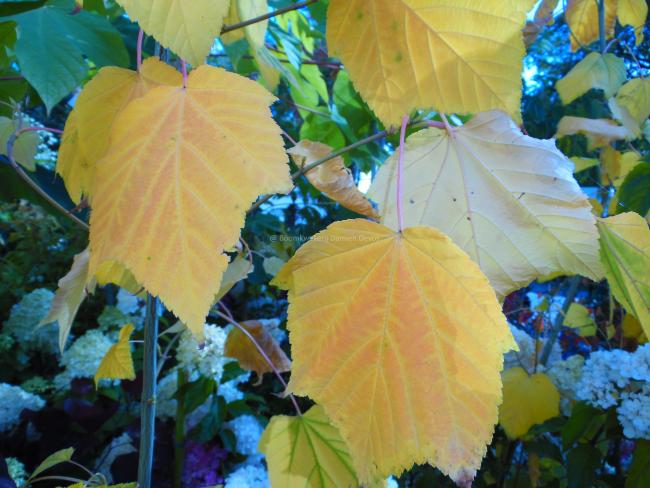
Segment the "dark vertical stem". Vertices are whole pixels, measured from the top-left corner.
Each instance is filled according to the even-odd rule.
[[[568,285],[565,298],[562,309],[558,314],[554,322],[553,327],[545,345],[539,362],[542,365],[546,365],[552,351],[553,346],[556,342],[564,322],[565,316],[570,306],[574,301],[581,280],[580,276],[577,275],[572,277],[568,281]]]
[[[177,404],[175,424],[174,449],[174,488],[182,488],[182,478],[184,465],[185,451],[185,419],[186,415],[185,408],[185,400],[184,395],[177,399]],[[187,375],[183,369],[178,369],[177,374],[177,391],[180,391],[183,386],[187,381]]]
[[[141,401],[141,433],[139,454],[138,483],[139,488],[151,488],[153,458],[155,434],[156,396],[157,356],[158,322],[157,308],[158,300],[147,293],[144,333],[143,387]]]
[[[602,53],[606,53],[606,15],[605,0],[596,0],[598,3],[599,32],[600,50]]]

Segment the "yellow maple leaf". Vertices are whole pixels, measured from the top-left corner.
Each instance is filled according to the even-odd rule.
[[[280,130],[273,120],[268,105],[274,100],[273,96],[253,81],[221,69],[204,65],[190,73],[186,89],[162,86],[131,102],[118,116],[113,126],[109,151],[98,166],[90,225],[91,274],[105,261],[117,261],[124,265],[150,293],[156,296],[199,336],[203,333],[204,320],[219,289],[222,275],[229,261],[223,251],[233,248],[238,239],[247,209],[260,194],[290,191],[292,186]]]
[[[629,25],[633,27],[636,37],[636,44],[639,45],[643,40],[644,32],[643,28],[645,24],[648,12],[648,5],[646,0],[617,0],[617,14],[619,22],[623,27]]]
[[[152,36],[163,46],[168,48],[195,67],[204,63],[216,38],[220,33],[224,19],[228,13],[231,0],[118,0],[119,4],[124,8],[130,19],[138,23],[147,34]]]
[[[626,177],[640,162],[640,155],[633,151],[622,153],[616,150],[612,146],[608,146],[601,151],[600,158],[602,163],[601,182],[604,185],[613,184],[617,189],[621,186]]]
[[[249,337],[237,328],[233,328],[228,335],[224,348],[224,355],[230,357],[237,359],[241,367],[250,371],[254,371],[258,377],[258,381],[261,382],[263,374],[267,372],[273,372],[273,370],[260,353]],[[279,372],[288,372],[291,368],[291,362],[279,345],[261,322],[252,320],[254,321],[245,321],[240,324],[256,341]]]
[[[648,342],[647,338],[641,325],[637,318],[631,314],[627,313],[622,321],[621,326],[622,333],[625,338],[633,339],[637,341],[638,343],[643,344]]]
[[[547,420],[559,415],[560,393],[547,375],[543,373],[536,373],[530,376],[522,367],[514,367],[505,371],[502,376],[503,386],[503,402],[499,410],[499,422],[510,438],[518,438],[526,434],[533,425],[542,423]]]
[[[99,384],[99,380],[104,379],[126,379],[131,380],[135,379],[135,373],[129,340],[134,328],[133,324],[127,324],[120,329],[118,342],[112,345],[103,358],[95,374],[94,379],[96,386]]]
[[[618,125],[613,120],[607,119],[593,119],[570,116],[563,116],[560,120],[557,127],[556,134],[557,138],[568,135],[581,134],[586,135],[588,142],[588,150],[609,146],[613,141],[626,139],[629,140],[634,139],[634,134],[629,131],[626,127]]]
[[[602,89],[606,97],[611,97],[619,90],[626,78],[626,68],[623,60],[611,53],[602,54],[593,52],[588,55],[573,67],[565,77],[556,82],[556,88],[564,105],[568,104],[591,89]]]
[[[405,149],[403,184],[404,223],[408,226],[429,225],[447,233],[482,269],[499,295],[503,296],[526,285],[536,278],[559,272],[584,275],[598,280],[603,276],[598,257],[598,236],[589,202],[572,175],[572,163],[556,148],[553,140],[538,140],[524,135],[506,114],[494,111],[480,114],[462,127],[454,128],[452,137],[446,130],[431,128],[415,133],[408,138]],[[370,198],[379,203],[382,220],[388,227],[397,228],[396,186],[397,152],[380,169],[369,193]]]
[[[272,486],[286,488],[303,488],[307,487],[320,488],[355,488],[359,486],[347,448],[337,429],[331,425],[323,408],[316,404],[300,417],[278,416],[272,417],[259,442],[259,451],[265,454]]]
[[[62,177],[71,199],[78,204],[83,196],[92,197],[96,163],[105,155],[108,148],[110,131],[117,115],[129,102],[143,95],[153,87],[161,85],[181,86],[183,77],[177,70],[155,58],[149,58],[143,63],[139,72],[116,67],[104,67],[85,86],[78,98],[74,108],[66,121],[57,163],[57,171]]]
[[[56,292],[49,311],[47,315],[41,322],[41,324],[47,324],[57,321],[59,328],[59,347],[62,353],[66,342],[79,307],[89,293],[93,293],[95,286],[95,279],[88,279],[88,272],[89,250],[86,249],[74,257],[72,266],[69,272],[62,278],[58,281],[58,288]]]
[[[289,390],[309,397],[322,406],[347,443],[361,482],[400,473],[415,463],[430,462],[457,481],[467,482],[473,478],[491,438],[501,397],[500,373],[504,352],[516,346],[492,289],[477,265],[445,235],[430,227],[411,227],[398,234],[382,225],[367,220],[355,219],[335,223],[302,246],[272,282],[289,290],[288,326],[292,348],[293,367]]]
[[[598,224],[601,240],[601,257],[605,270],[605,274],[614,297],[623,305],[627,312],[635,316],[640,322],[646,337],[650,337],[650,272],[650,232],[647,221],[639,215],[633,212],[628,212],[611,217],[600,219]]]
[[[496,108],[505,110],[516,119],[520,120],[521,72],[525,50],[521,31],[525,24],[526,15],[535,2],[531,0],[490,0],[460,4],[455,0],[330,0],[327,21],[327,41],[332,53],[341,58],[357,89],[383,123],[388,126],[398,126],[403,115],[417,109],[433,109],[450,113],[474,113]]]
[[[379,217],[369,200],[361,193],[355,183],[351,173],[346,167],[342,157],[335,157],[304,174],[312,184],[326,195],[350,210],[377,220]],[[332,153],[333,149],[329,145],[302,139],[297,145],[288,150],[299,168],[306,166]]]
[[[238,254],[228,265],[222,277],[220,288],[214,299],[214,303],[218,302],[232,289],[235,284],[244,279],[253,271],[253,265],[250,260]]]
[[[237,5],[238,4],[237,0],[231,0],[228,14],[223,22],[224,26],[230,26],[239,23],[241,20],[239,16]],[[245,38],[244,34],[243,29],[235,29],[235,30],[225,33],[220,36],[221,41],[226,44],[230,44]]]
[[[570,29],[571,49],[574,51],[583,46],[587,46],[600,38],[599,24],[598,1],[594,0],[568,0],[565,14],[565,18]],[[618,0],[605,0],[605,16],[606,38],[610,38],[614,33],[616,18],[616,5]]]
[[[564,325],[575,329],[578,334],[584,337],[592,336],[596,334],[597,329],[595,321],[591,315],[590,311],[585,306],[578,303],[571,303],[564,318]]]

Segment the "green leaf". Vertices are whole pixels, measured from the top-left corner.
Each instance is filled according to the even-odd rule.
[[[611,53],[603,54],[592,52],[577,64],[573,68],[567,75],[556,83],[556,88],[563,104],[567,105],[591,89],[599,89],[603,90],[607,98],[612,97],[626,80],[626,68],[623,60]]]
[[[571,415],[562,429],[561,433],[563,450],[567,451],[569,449],[589,431],[593,430],[595,426],[601,426],[605,419],[604,413],[600,410],[593,407],[585,403],[580,402],[575,404],[572,410]]]
[[[567,473],[568,477],[568,488],[578,488],[593,487],[596,479],[596,471],[600,464],[601,460],[601,452],[596,448],[589,444],[581,444],[569,452],[567,459],[568,461]]]
[[[577,303],[571,303],[564,319],[564,325],[575,329],[578,334],[584,337],[596,335],[596,324],[589,311],[585,306]]]
[[[31,131],[22,133],[15,139],[13,147],[13,157],[15,161],[29,171],[35,171],[36,168],[35,161],[38,146],[40,143],[40,137],[36,131]],[[7,117],[0,117],[0,154],[6,154],[8,140],[19,128],[19,126],[25,127],[28,124],[26,120],[20,123]]]
[[[126,66],[129,61],[128,54],[118,31],[104,18],[96,14],[84,11],[73,13],[75,5],[74,0],[52,0],[41,7],[6,18],[16,22],[18,26],[18,38],[15,44],[15,51],[22,73],[42,98],[48,110],[79,86],[86,76],[88,67],[84,55],[99,66],[113,65]]]
[[[648,484],[648,480],[650,480],[650,441],[644,440],[637,440],[635,449],[632,461],[628,473],[625,485],[626,488],[645,488]]]
[[[636,166],[625,178],[618,192],[618,200],[617,213],[622,213],[628,211],[633,211],[644,217],[650,210],[650,163],[641,163]]]
[[[73,448],[68,448],[56,452],[47,457],[33,472],[29,479],[29,480],[33,479],[46,470],[54,466],[71,460],[74,450]]]
[[[178,400],[184,402],[185,413],[188,414],[192,412],[201,405],[214,393],[216,385],[215,381],[211,378],[201,377],[198,380],[186,383],[180,387],[174,396]]]

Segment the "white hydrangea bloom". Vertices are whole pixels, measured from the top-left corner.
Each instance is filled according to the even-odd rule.
[[[538,353],[536,349],[536,340],[523,330],[510,324],[510,328],[514,338],[519,348],[519,351],[509,351],[504,358],[504,369],[508,369],[514,367],[522,367],[530,374],[536,371],[540,372],[545,370],[545,367],[538,363],[536,368],[536,357],[539,361],[539,357],[545,346],[545,341],[540,341]],[[557,361],[561,360],[561,346],[556,342],[553,347],[547,363],[549,365]]]
[[[226,329],[210,324],[206,324],[204,329],[205,337],[204,343],[201,347],[199,343],[190,331],[184,331],[177,348],[177,359],[180,366],[188,370],[190,373],[197,372],[204,376],[210,377],[219,383],[223,372],[223,368],[225,364],[234,360],[224,357],[224,348],[226,339],[228,335]]]
[[[244,393],[237,386],[250,380],[251,372],[246,372],[241,375],[233,379],[223,383],[219,386],[218,395],[223,397],[226,403],[230,403],[234,401],[242,400],[244,397]]]
[[[638,347],[634,353],[626,353],[626,356],[623,361],[618,364],[621,377],[627,379],[637,381],[650,381],[650,343],[647,343],[642,346]]]
[[[20,486],[25,483],[28,477],[24,464],[17,459],[9,456],[6,460],[8,471],[9,477],[15,482],[16,486]]]
[[[386,488],[399,488],[399,486],[396,479],[392,476],[386,479]]]
[[[580,380],[575,387],[575,391],[577,399],[584,401],[594,406],[602,408],[608,408],[616,405],[619,397],[618,389],[627,385],[628,381],[620,375],[620,367],[621,363],[629,359],[629,353],[621,350],[613,350],[611,351],[599,351],[593,352],[585,362]]]
[[[574,388],[581,378],[583,368],[585,361],[583,356],[576,354],[564,360],[558,361],[551,365],[546,372],[557,388],[565,395],[575,398]]]
[[[20,387],[11,385],[4,383],[0,383],[0,432],[6,431],[12,428],[19,423],[21,412],[27,410],[37,411],[41,409],[45,406],[45,402],[41,397],[27,392]]]
[[[627,438],[634,439],[650,439],[650,385],[645,383],[640,390],[635,392],[623,392],[621,395],[621,400],[620,404],[617,408],[618,419],[623,428],[624,434]]]
[[[268,474],[265,468],[260,465],[243,465],[228,475],[225,480],[225,488],[270,488],[270,484],[268,478]]]
[[[126,315],[141,315],[142,311],[142,302],[137,296],[130,293],[126,290],[122,288],[120,288],[117,294],[117,303],[116,308]]]
[[[58,350],[58,327],[56,323],[46,325],[39,327],[41,321],[48,313],[55,294],[48,289],[41,288],[24,295],[20,301],[12,307],[9,319],[4,323],[3,332],[8,333],[16,339],[19,348],[25,352],[39,350],[55,354]]]
[[[258,454],[258,444],[264,429],[258,420],[252,415],[242,415],[227,423],[226,426],[232,430],[235,435],[237,443],[236,449],[238,453],[248,456],[252,456]]]
[[[56,388],[61,389],[68,388],[71,380],[75,378],[93,378],[104,356],[113,344],[109,337],[96,328],[87,332],[76,340],[63,354],[60,360],[61,366],[65,367],[65,370],[54,378],[54,384]]]

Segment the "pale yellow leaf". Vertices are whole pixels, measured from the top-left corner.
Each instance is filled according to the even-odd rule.
[[[278,416],[272,417],[259,442],[259,451],[265,454],[271,485],[275,487],[290,488],[355,488],[359,486],[347,448],[337,429],[332,426],[323,408],[316,404],[300,417]]]
[[[264,373],[273,372],[273,370],[260,353],[253,342],[239,329],[235,327],[229,332],[224,349],[224,355],[236,359],[242,368],[256,373],[260,383]],[[290,371],[291,367],[291,363],[289,359],[262,322],[252,320],[243,322],[240,324],[254,339],[274,365],[278,372],[282,373]]]
[[[57,290],[49,311],[46,317],[41,321],[41,325],[47,324],[57,321],[59,328],[59,349],[63,352],[69,334],[78,309],[89,293],[93,293],[95,286],[95,281],[92,279],[88,280],[88,272],[89,250],[87,249],[74,256],[72,266],[70,270],[64,277],[59,280]]]
[[[90,193],[94,182],[96,165],[87,158],[85,154],[81,149],[78,123],[76,110],[72,110],[69,115],[66,121],[63,134],[61,138],[61,144],[57,156],[56,171],[62,178],[69,196],[74,203],[79,204],[84,196]]]
[[[571,157],[570,159],[574,164],[574,174],[599,165],[600,163],[599,159],[595,158]]]
[[[231,0],[230,5],[229,11],[227,17],[223,20],[224,27],[233,25],[238,24],[240,20],[238,12],[238,0]],[[230,44],[245,38],[243,29],[236,29],[220,36],[221,41],[226,44]]]
[[[617,189],[621,186],[625,178],[640,162],[640,155],[633,151],[629,151],[625,153],[621,153],[609,145],[601,151],[600,157],[602,162],[601,183],[605,185],[613,184]]]
[[[638,319],[645,333],[646,337],[650,337],[650,232],[647,221],[639,215],[633,212],[629,212],[599,220],[598,226],[601,237],[601,256],[605,269],[605,273],[613,295],[627,311]]]
[[[560,137],[568,135],[582,134],[587,137],[589,150],[608,146],[614,141],[626,139],[634,139],[634,135],[626,127],[618,125],[613,120],[607,119],[592,119],[570,116],[565,116],[560,119],[557,128],[556,137]]]
[[[218,302],[232,289],[235,284],[244,279],[253,271],[253,265],[250,260],[238,254],[228,265],[222,277],[220,287],[214,299],[214,303]]]
[[[648,11],[648,7],[647,0],[617,0],[617,14],[619,22],[623,26],[631,25],[635,32],[637,45],[643,41],[643,28],[646,22]]]
[[[571,49],[574,51],[580,47],[587,46],[599,39],[599,31],[598,0],[568,0],[565,17],[570,29]],[[616,5],[618,0],[605,0],[605,17],[606,39],[611,38],[614,33],[616,18]]]
[[[126,379],[131,380],[135,379],[135,373],[129,340],[134,330],[133,324],[127,324],[120,330],[118,342],[112,345],[103,358],[95,374],[94,379],[96,386],[99,384],[99,380],[104,379]]]
[[[540,424],[547,420],[559,415],[560,393],[547,375],[543,373],[536,373],[531,376],[521,367],[515,367],[505,371],[502,376],[503,386],[503,402],[499,410],[499,422],[510,438],[519,438],[526,434],[533,425]]]
[[[624,84],[619,91],[614,100],[610,100],[609,106],[613,116],[627,126],[630,124],[625,122],[628,118],[636,122],[634,132],[637,137],[640,136],[640,125],[644,123],[650,116],[650,78],[635,78]]]
[[[232,248],[238,240],[247,209],[260,194],[290,191],[292,186],[280,130],[273,120],[268,106],[273,100],[273,96],[253,81],[216,67],[202,66],[190,73],[186,89],[162,86],[131,102],[118,116],[113,126],[109,151],[98,167],[90,230],[91,255],[90,272],[94,273],[103,261],[118,261],[133,273],[135,279],[157,297],[199,336],[203,333],[204,320],[220,287],[222,275],[229,262],[224,251]]]
[[[643,329],[640,324],[639,320],[630,313],[627,313],[624,318],[621,325],[622,333],[625,338],[634,339],[640,344],[648,342],[645,334]]]
[[[564,318],[564,325],[575,329],[578,334],[585,337],[595,335],[597,330],[595,321],[592,317],[590,311],[584,306],[578,303],[571,303]]]
[[[216,38],[220,33],[223,24],[223,20],[228,13],[231,0],[118,0],[132,21],[137,22],[147,34],[152,36],[164,47],[168,48],[195,67],[204,63]]]
[[[89,276],[89,280],[94,278],[99,286],[105,286],[109,284],[114,284],[124,289],[133,294],[136,294],[142,291],[142,286],[138,284],[131,272],[118,262],[112,261],[105,261],[98,266],[94,273],[94,276]]]
[[[266,273],[272,276],[275,276],[285,264],[285,261],[280,258],[276,256],[270,256],[272,257],[265,258],[263,262],[263,267]]]
[[[336,222],[302,246],[272,282],[289,290],[288,326],[292,348],[293,367],[289,390],[309,397],[322,406],[347,444],[361,483],[399,473],[417,463],[429,462],[460,483],[469,483],[480,465],[497,420],[501,394],[500,374],[504,352],[516,346],[491,286],[476,264],[444,234],[430,227],[411,227],[398,234],[382,225],[367,220],[358,219]]]
[[[626,80],[626,68],[623,60],[611,53],[601,54],[593,51],[572,68],[567,75],[556,83],[556,88],[564,105],[566,105],[592,89],[602,89],[607,98],[612,97],[619,89]]]
[[[408,138],[405,150],[403,190],[404,220],[405,226],[430,225],[448,234],[482,269],[499,295],[503,296],[526,285],[536,278],[559,272],[584,275],[599,280],[603,273],[598,258],[598,236],[590,205],[573,176],[571,162],[556,148],[553,140],[538,140],[522,134],[520,130],[508,116],[497,111],[479,114],[464,126],[454,129],[453,138],[444,130],[432,128],[417,132]],[[396,188],[397,152],[381,167],[368,195],[378,203],[383,222],[391,228],[397,228]]]
[[[319,190],[348,209],[373,219],[378,219],[379,217],[369,200],[363,195],[356,185],[351,173],[346,167],[342,157],[337,157],[326,162],[309,171],[305,175],[310,182]],[[288,150],[298,167],[301,168],[327,156],[333,152],[333,148],[325,144],[302,139],[297,145]]]
[[[387,126],[397,126],[404,115],[416,109],[433,109],[449,113],[474,113],[491,109],[503,109],[520,121],[520,107],[522,59],[525,53],[521,31],[525,24],[527,12],[534,6],[534,0],[485,0],[480,2],[465,0],[330,0],[327,21],[327,39],[330,52],[342,60],[355,86],[378,117]]]
[[[20,134],[14,139],[12,156],[14,161],[29,171],[36,171],[36,163],[35,158],[38,151],[38,146],[41,141],[39,134],[35,131],[28,131]],[[0,116],[0,154],[7,155],[8,147],[8,141],[18,130],[30,126],[29,122],[27,118],[13,120],[7,117]]]

